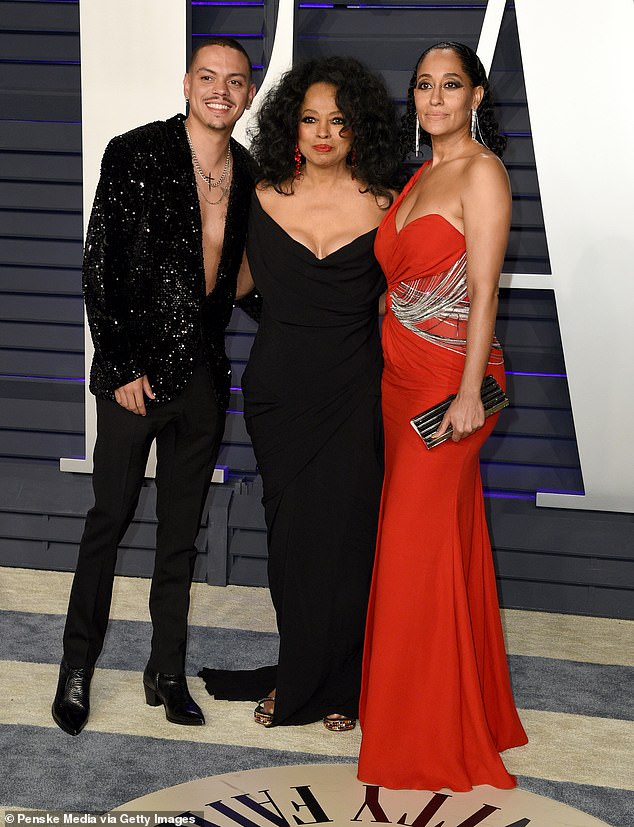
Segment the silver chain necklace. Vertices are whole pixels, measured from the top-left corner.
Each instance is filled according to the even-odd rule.
[[[216,180],[211,174],[206,175],[203,171],[197,158],[191,139],[186,123],[184,124],[186,135],[192,158],[193,163],[195,170],[200,177],[204,180],[207,185],[209,190],[221,186],[227,176],[230,166],[230,144],[228,144],[226,157],[223,171],[220,177]]]
[[[198,191],[200,195],[204,201],[213,206],[220,204],[227,195],[229,188],[229,182],[227,182],[227,186],[220,186],[220,197],[215,201],[210,201],[208,197],[205,194],[204,188],[196,180],[196,186]]]

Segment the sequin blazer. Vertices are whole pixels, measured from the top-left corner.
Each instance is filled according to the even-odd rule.
[[[219,404],[226,409],[230,390],[230,366],[224,348],[224,333],[232,312],[237,276],[244,249],[249,203],[253,185],[250,158],[244,148],[232,139],[233,170],[224,237],[215,289],[206,297],[200,208],[182,114],[166,120],[147,124],[113,139],[106,148],[86,239],[83,267],[83,285],[87,314],[94,346],[89,389],[98,397],[114,399],[114,390],[146,373],[156,396],[155,404],[172,400],[185,388],[201,352],[210,369]]]

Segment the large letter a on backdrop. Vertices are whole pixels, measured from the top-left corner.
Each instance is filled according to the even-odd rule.
[[[618,91],[631,86],[631,46],[634,35],[634,4],[629,0],[609,0],[605,3],[577,0],[516,0],[515,4],[539,184],[584,487],[585,495],[537,493],[537,505],[634,513],[634,339],[631,310],[634,293],[634,235],[632,227],[632,193],[634,189],[633,117],[631,97]]]

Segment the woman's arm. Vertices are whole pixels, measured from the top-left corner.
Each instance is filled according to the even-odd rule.
[[[253,290],[255,286],[251,273],[246,253],[244,252],[237,278],[236,300],[243,298]]]
[[[449,408],[437,433],[442,435],[451,424],[453,430],[452,440],[457,441],[482,427],[485,419],[480,390],[490,353],[497,311],[499,278],[507,244],[511,212],[511,193],[507,174],[502,164],[495,156],[482,154],[474,158],[466,170],[462,201],[467,257],[467,286],[470,303],[465,364],[459,389],[455,400]]]
[[[257,323],[259,324],[262,310],[262,297],[257,293],[251,273],[246,253],[245,251],[241,264],[237,279],[237,287],[235,303],[239,308]]]

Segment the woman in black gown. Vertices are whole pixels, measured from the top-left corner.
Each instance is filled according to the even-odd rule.
[[[376,229],[393,198],[400,174],[393,107],[382,81],[353,59],[330,58],[301,64],[288,72],[262,105],[251,150],[261,170],[250,212],[247,253],[252,276],[263,303],[260,325],[243,380],[245,418],[263,481],[269,552],[269,583],[280,636],[278,668],[259,672],[265,697],[255,710],[255,720],[263,725],[303,724],[322,719],[329,730],[352,729],[357,716],[365,618],[372,569],[382,477],[383,454],[379,396],[382,361],[378,327],[378,304],[386,283],[372,251]]]

